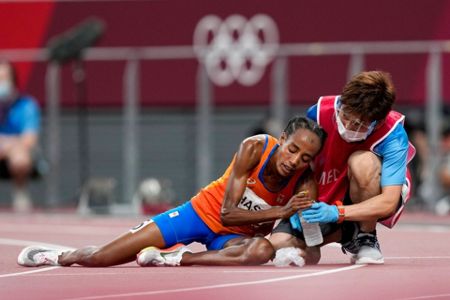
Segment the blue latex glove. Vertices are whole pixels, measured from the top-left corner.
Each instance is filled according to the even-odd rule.
[[[300,221],[300,219],[298,213],[296,213],[292,215],[289,220],[291,225],[294,230],[298,230],[298,231],[302,232],[302,227]]]
[[[324,223],[328,223],[337,222],[339,218],[339,213],[338,209],[336,205],[330,205],[323,202],[315,202],[309,209],[302,211],[302,216],[305,221],[309,223],[318,223],[316,222]]]

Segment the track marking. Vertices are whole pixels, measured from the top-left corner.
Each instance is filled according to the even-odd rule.
[[[82,277],[91,276],[103,276],[112,275],[116,276],[117,275],[124,275],[128,276],[131,275],[139,275],[138,273],[134,273],[134,274],[119,272],[121,273],[111,272],[112,273],[104,272],[99,272],[95,273],[67,273],[47,274],[42,274],[30,275],[33,276],[37,276],[41,277],[44,276],[48,277],[52,276],[56,277],[63,276],[84,276]]]
[[[0,278],[11,277],[20,276],[35,273],[50,271],[56,269],[61,268],[63,267],[58,266],[55,266],[51,267],[41,268],[36,270],[28,271],[13,273],[9,273],[0,275]]]
[[[303,273],[310,273],[312,270],[307,270],[301,269],[297,267],[292,267],[291,269],[281,270],[266,270],[260,271],[256,270],[252,271],[248,270],[223,271],[212,269],[209,271],[205,270],[193,271],[187,270],[183,270],[183,274],[206,274],[229,273],[264,273],[268,274],[273,273],[296,273],[294,274]],[[115,275],[138,276],[143,275],[147,276],[149,273],[138,272],[134,273],[112,272],[87,272],[85,273],[79,272],[77,273],[67,273],[47,274],[31,275],[34,276],[48,276],[46,277],[55,276],[55,277],[62,276],[92,276]],[[158,274],[163,275],[167,275],[171,276],[172,272],[161,272],[161,270],[158,270]],[[141,269],[140,267],[136,266],[136,269]]]
[[[190,274],[203,274],[232,273],[264,273],[268,274],[285,273],[306,273],[310,274],[311,270],[294,267],[285,267],[287,268],[282,268],[262,270],[218,270],[215,268],[210,270],[198,269],[187,269],[183,270],[183,273]],[[109,276],[114,275],[125,275],[121,272],[85,272],[81,273],[79,272],[77,273],[68,273],[46,274],[42,274],[30,275],[33,276],[44,276],[48,277],[52,276],[56,277],[61,276],[101,276],[105,275]],[[413,259],[430,260],[450,259],[450,256],[431,256],[427,257],[423,256],[419,256],[415,257],[411,256],[412,257],[385,257],[385,259],[390,260],[409,260]],[[164,272],[164,270],[159,269],[158,272],[161,275],[170,275],[173,271]],[[127,273],[127,275],[138,276],[142,275],[144,273],[138,272],[130,274],[131,273]]]
[[[431,299],[444,298],[449,299],[446,297],[449,297],[450,299],[450,294],[439,294],[437,295],[430,295],[414,297],[406,298],[396,299],[399,300],[412,300],[427,299]]]
[[[403,260],[410,259],[450,259],[450,256],[412,256],[408,257],[385,257],[385,259],[391,260],[389,259],[396,260],[396,259],[400,260],[405,259]]]
[[[289,266],[284,269],[281,269],[285,267],[281,267],[280,269],[270,270],[225,270],[221,272],[224,273],[291,273],[306,272],[310,272],[309,270],[305,270],[300,268],[301,267],[293,266],[291,267]]]
[[[75,249],[70,247],[54,244],[44,243],[36,241],[22,240],[0,238],[0,244],[2,245],[25,246],[27,246],[35,244],[41,245],[47,247],[59,249],[66,249],[71,250]],[[60,268],[63,268],[59,266],[53,266],[49,267],[41,268],[29,271],[20,272],[12,273],[0,274],[0,278],[14,277],[19,276],[42,272],[45,272]]]
[[[94,296],[74,298],[69,298],[66,300],[87,300],[113,298],[121,298],[139,296],[147,296],[151,295],[164,294],[195,291],[213,289],[234,287],[241,286],[256,285],[276,282],[296,279],[319,276],[340,272],[351,270],[363,267],[368,265],[354,265],[352,266],[335,269],[306,274],[290,276],[281,277],[269,279],[252,281],[232,283],[225,284],[211,285],[201,286],[189,288],[185,288],[164,290],[160,290],[144,292],[140,292],[119,294],[112,294],[100,296]]]

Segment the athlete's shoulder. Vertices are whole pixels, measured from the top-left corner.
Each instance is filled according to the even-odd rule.
[[[252,169],[256,167],[260,162],[264,154],[265,149],[267,148],[270,140],[269,135],[261,134],[248,137],[241,142],[239,149],[235,157],[234,164],[234,168],[240,170],[247,171]]]
[[[268,142],[268,135],[264,134],[259,134],[257,135],[252,136],[245,138],[242,142],[241,141],[240,152],[244,151],[243,152],[255,155],[261,155]]]
[[[241,146],[243,148],[249,152],[254,152],[254,154],[262,154],[267,148],[270,144],[273,144],[277,142],[277,139],[267,134],[259,134],[252,136],[248,137],[242,141]]]

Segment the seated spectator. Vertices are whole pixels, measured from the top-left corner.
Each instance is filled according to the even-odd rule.
[[[445,124],[443,132],[441,142],[442,160],[439,165],[438,174],[438,178],[440,186],[442,192],[441,197],[436,203],[435,208],[435,212],[439,215],[446,215],[450,213],[450,124]]]
[[[15,211],[22,212],[29,212],[32,207],[32,202],[26,190],[26,185],[34,167],[34,155],[38,142],[38,135],[40,123],[40,110],[35,100],[30,96],[20,93],[18,89],[17,82],[16,72],[12,64],[8,61],[0,60],[0,177],[7,178],[11,178],[13,183],[13,207]]]
[[[450,126],[447,126],[443,133],[442,142],[443,160],[443,164],[442,162],[440,172],[439,176],[442,186],[446,192],[447,195],[450,195]]]

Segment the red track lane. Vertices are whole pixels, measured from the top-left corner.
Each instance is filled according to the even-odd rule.
[[[82,218],[75,215],[44,215],[18,216],[3,213],[0,217],[0,299],[201,299],[267,299],[272,298],[297,299],[450,299],[450,219],[421,214],[406,214],[394,230],[379,228],[379,237],[385,257],[385,264],[381,266],[353,266],[338,247],[330,246],[323,249],[321,263],[316,266],[278,268],[271,265],[256,267],[211,267],[141,268],[134,263],[110,268],[57,267],[26,268],[16,265],[17,253],[32,241],[75,247],[105,243],[140,222],[140,219],[122,218]],[[195,251],[203,249],[199,244],[189,246]]]

